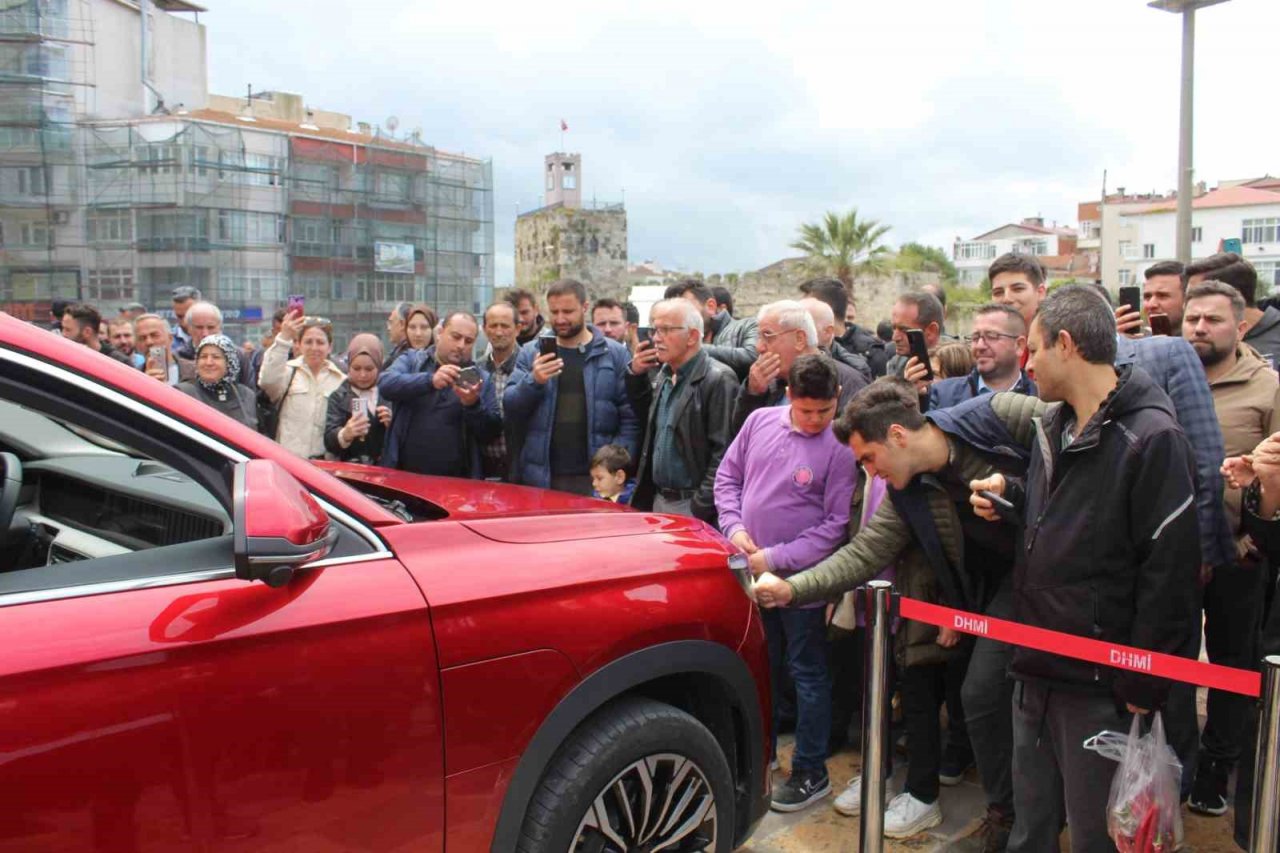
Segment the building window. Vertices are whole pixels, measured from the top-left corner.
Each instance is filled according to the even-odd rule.
[[[409,177],[406,173],[394,172],[379,172],[376,179],[375,192],[380,197],[397,201],[406,200],[409,195]]]
[[[90,269],[88,276],[85,299],[95,301],[111,301],[130,300],[134,298],[134,274],[131,268]]]
[[[1142,255],[1143,259],[1155,259],[1155,245],[1148,243],[1142,245]]]
[[[1242,221],[1242,243],[1247,244],[1258,244],[1276,242],[1277,238],[1277,231],[1280,226],[1280,218],[1274,218],[1246,219]]]
[[[158,175],[179,174],[182,170],[182,151],[177,145],[148,145],[137,149],[137,161],[142,165],[140,170],[145,174]]]
[[[212,150],[210,146],[202,145],[198,145],[192,147],[191,156],[191,168],[197,176],[203,177],[207,176],[211,165],[216,165],[216,159],[212,159]]]
[[[1100,223],[1096,221],[1082,221],[1080,224],[1080,239],[1093,239],[1099,237],[1100,227]]]
[[[281,175],[283,167],[283,158],[262,154],[246,153],[244,157],[245,170],[245,183],[254,186],[281,186]]]
[[[1121,258],[1125,260],[1137,260],[1139,257],[1139,247],[1130,241],[1119,241],[1119,249]]]
[[[1277,287],[1280,283],[1280,261],[1255,261],[1254,265],[1258,279],[1258,290],[1256,295],[1260,297],[1267,296],[1276,292]]]
[[[53,248],[53,231],[45,221],[31,221],[21,223],[19,234],[21,246],[29,248]]]
[[[1191,230],[1191,239],[1192,243],[1198,243],[1202,242],[1202,227],[1198,226],[1194,226]]]
[[[987,242],[966,242],[957,244],[955,251],[955,260],[987,260],[995,258],[995,245]]]
[[[90,212],[86,217],[87,240],[91,244],[127,244],[132,242],[132,213],[128,210]]]
[[[1123,268],[1119,270],[1119,282],[1120,286],[1128,286],[1133,284],[1134,276],[1132,269]]]
[[[49,174],[43,166],[21,168],[17,169],[18,181],[18,191],[20,195],[41,196],[50,194],[52,181]]]
[[[217,237],[218,242],[236,245],[271,245],[284,243],[284,216],[277,214],[245,211],[223,210],[218,212]]]

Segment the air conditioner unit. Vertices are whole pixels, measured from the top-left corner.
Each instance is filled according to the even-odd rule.
[[[59,210],[53,212],[52,220],[52,224],[57,225],[67,225],[70,220],[70,211]]]

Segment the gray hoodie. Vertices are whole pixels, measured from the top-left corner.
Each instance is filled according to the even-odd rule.
[[[1273,306],[1267,306],[1260,320],[1244,335],[1244,342],[1255,348],[1271,368],[1275,369],[1280,362],[1280,310]]]

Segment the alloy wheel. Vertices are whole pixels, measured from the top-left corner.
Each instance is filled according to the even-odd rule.
[[[718,835],[717,812],[714,793],[703,771],[690,758],[670,753],[649,755],[632,763],[603,788],[582,818],[570,849],[575,853],[690,853],[715,850]]]

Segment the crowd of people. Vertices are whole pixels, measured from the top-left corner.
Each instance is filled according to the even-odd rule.
[[[222,313],[191,287],[173,291],[174,326],[136,303],[106,321],[91,304],[56,305],[54,320],[63,335],[171,385],[308,458],[347,460],[411,472],[540,486],[700,519],[716,527],[747,555],[765,625],[775,692],[775,727],[795,726],[790,774],[773,790],[774,809],[800,811],[832,793],[826,759],[849,740],[860,705],[859,626],[850,591],[873,577],[891,578],[903,595],[1031,625],[1194,658],[1204,645],[1212,662],[1255,669],[1262,647],[1280,642],[1269,612],[1280,548],[1280,433],[1276,433],[1280,308],[1257,302],[1257,271],[1238,255],[1223,253],[1187,265],[1164,261],[1147,269],[1142,308],[1120,305],[1101,284],[1048,288],[1044,268],[1030,255],[998,257],[989,269],[992,301],[975,310],[968,335],[947,334],[945,291],[937,287],[899,294],[888,322],[864,329],[848,288],[837,279],[815,278],[748,318],[735,317],[732,294],[691,278],[671,285],[643,324],[634,305],[589,296],[577,280],[556,280],[542,295],[512,289],[477,317],[404,302],[387,317],[386,336],[359,333],[337,354],[329,321],[282,307],[261,344],[238,347],[222,332]],[[909,622],[897,628],[894,659],[907,753],[906,786],[885,809],[885,834],[908,837],[940,823],[939,786],[956,784],[975,763],[988,801],[987,819],[968,843],[973,850],[1053,850],[1066,823],[1076,850],[1107,849],[1105,806],[1114,765],[1080,745],[1102,728],[1126,732],[1132,715],[1160,710],[1184,769],[1182,797],[1198,813],[1225,814],[1230,774],[1239,766],[1238,807],[1249,798],[1253,709],[1247,698],[1210,690],[1207,724],[1199,731],[1193,688]],[[833,802],[840,814],[858,814],[860,777]],[[1237,824],[1247,836],[1248,809],[1237,807]]]

